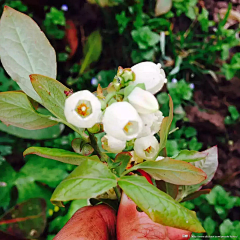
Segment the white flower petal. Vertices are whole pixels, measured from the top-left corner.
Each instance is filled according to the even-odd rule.
[[[119,102],[111,104],[109,107],[106,108],[102,121],[104,130],[107,134],[120,140],[130,140],[136,138],[138,135],[142,130],[142,121],[140,117],[135,109],[130,103],[126,102]]]
[[[103,149],[104,149],[110,152],[115,153],[119,153],[123,151],[125,149],[126,145],[126,141],[123,141],[115,138],[109,135],[105,135],[101,140],[103,144],[102,145]]]
[[[135,87],[133,91],[129,94],[128,99],[132,106],[136,109],[138,113],[144,114],[148,114],[156,112],[159,108],[158,102],[154,95],[149,92],[138,87]]]
[[[145,137],[143,137],[136,139],[134,146],[134,150],[138,156],[144,159],[149,160],[153,160],[153,159],[156,155],[158,152],[159,148],[159,144],[156,138],[152,135]]]
[[[82,128],[91,128],[97,123],[101,121],[102,112],[101,111],[101,104],[97,97],[89,91],[87,90],[82,90],[84,91],[79,91],[71,95],[66,99],[65,104],[64,113],[67,120],[70,123],[77,127]]]
[[[159,132],[161,125],[162,121],[164,117],[161,111],[157,111],[157,112],[150,114],[139,114],[142,120],[143,124],[143,128],[141,132],[138,136],[138,138],[141,137],[145,137],[149,135],[153,135],[158,132]]]
[[[158,111],[154,113],[154,119],[153,123],[151,127],[151,131],[153,135],[154,134],[160,131],[162,121],[164,117],[161,111]]]
[[[135,74],[135,81],[132,83],[136,84],[140,83],[144,83],[146,87],[146,90],[154,94],[158,92],[162,89],[163,86],[167,81],[165,73],[163,69],[161,69],[161,64],[156,64],[152,62],[142,62],[135,65],[131,68],[132,70]]]

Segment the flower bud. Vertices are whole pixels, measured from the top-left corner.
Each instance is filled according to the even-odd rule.
[[[131,93],[129,94],[128,99],[132,106],[136,109],[138,113],[144,114],[148,114],[153,113],[157,111],[159,107],[157,99],[154,96],[154,95],[149,92],[138,87],[135,87]]]
[[[119,153],[123,151],[124,150],[126,145],[126,141],[123,141],[115,138],[109,135],[105,135],[101,140],[102,144],[102,148],[108,151],[109,152],[115,153]]]
[[[165,73],[163,69],[161,69],[161,64],[156,64],[152,62],[142,62],[135,65],[131,68],[132,70],[135,74],[135,79],[134,84],[143,83],[145,84],[146,88],[146,90],[154,94],[158,92],[162,89],[163,86],[167,81]]]
[[[101,121],[102,114],[101,109],[101,104],[97,97],[89,91],[87,90],[82,90],[84,91],[79,91],[71,95],[66,99],[65,104],[64,113],[67,121],[77,127],[82,128],[90,128]]]
[[[149,160],[153,160],[153,159],[156,155],[158,152],[159,148],[159,144],[157,140],[154,136],[150,135],[151,136],[143,137],[136,139],[134,146],[134,150],[138,156],[144,159]]]
[[[113,85],[117,91],[121,89],[123,87],[124,87],[128,86],[129,82],[133,81],[135,76],[132,70],[130,69],[132,68],[127,68],[123,69],[122,67],[118,67],[117,75],[114,77],[113,81]]]
[[[97,133],[102,132],[102,126],[101,125],[103,124],[97,123],[91,128],[88,128],[88,131],[91,133],[95,133],[93,134]]]
[[[143,127],[142,132],[138,135],[138,139],[140,137],[145,137],[149,135],[153,135],[158,132],[159,132],[161,125],[162,121],[164,117],[161,111],[157,111],[157,112],[150,114],[139,114],[143,122]]]
[[[104,131],[109,135],[122,141],[129,140],[136,138],[138,135],[142,130],[142,121],[140,117],[135,109],[130,103],[126,102],[118,102],[112,104],[108,107],[106,109],[102,120],[103,124]]]

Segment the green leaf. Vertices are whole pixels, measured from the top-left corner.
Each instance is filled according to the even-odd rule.
[[[34,130],[28,130],[21,128],[16,127],[9,125],[11,126],[6,126],[6,125],[0,122],[0,131],[2,131],[12,135],[16,136],[20,138],[27,139],[41,140],[52,139],[58,137],[62,132],[64,128],[64,125],[62,124],[58,124],[54,126],[42,129]]]
[[[3,92],[13,90],[20,90],[20,89],[16,82],[14,81],[10,78],[8,78],[5,74],[5,72],[3,68],[0,68],[0,81],[1,91]]]
[[[122,152],[118,154],[117,154],[115,158],[115,163],[120,163],[120,165],[114,169],[116,170],[116,171],[119,176],[123,173],[127,166],[129,162],[132,157],[130,153],[128,152]]]
[[[132,29],[131,34],[132,36],[134,41],[138,44],[139,49],[145,50],[156,45],[160,40],[160,35],[152,31],[149,27],[150,26],[145,26],[133,31]]]
[[[34,198],[39,197],[44,198],[47,202],[49,208],[51,205],[50,201],[49,200],[51,196],[51,192],[52,192],[48,187],[44,186],[45,184],[35,182],[35,180],[33,176],[30,176],[20,172],[18,175],[18,177],[15,182],[18,192],[18,203],[25,201],[30,198]],[[38,170],[41,171],[41,169]]]
[[[187,127],[184,132],[184,133],[187,139],[188,138],[193,137],[197,135],[197,130],[195,128],[191,127]]]
[[[28,156],[28,160],[25,165],[21,168],[20,172],[30,177],[34,178],[34,180],[43,183],[47,184],[49,187],[53,188],[57,186],[68,174],[67,170],[67,166],[66,164],[54,161],[49,161],[49,159],[44,158],[34,155]]]
[[[197,151],[201,149],[203,144],[200,142],[199,143],[196,137],[194,137],[188,142],[189,144],[189,148],[190,150],[194,150]]]
[[[155,8],[155,16],[159,16],[166,13],[171,9],[172,5],[172,0],[157,0]]]
[[[192,150],[181,150],[177,156],[173,158],[176,160],[179,160],[189,162],[193,162],[202,160],[207,159],[205,158],[209,155],[208,154],[207,152],[199,152]]]
[[[57,117],[65,121],[66,121],[66,119],[64,113],[65,100],[67,98],[64,92],[66,91],[70,91],[70,90],[58,81],[49,77],[37,74],[34,74],[30,75],[31,82],[33,87],[41,98],[43,106],[44,106],[53,114]]]
[[[208,216],[204,221],[203,225],[208,235],[209,236],[210,236],[214,233],[216,226],[217,223],[210,217]]]
[[[229,219],[225,219],[221,225],[220,225],[219,229],[222,236],[226,236],[231,235],[231,231],[233,228],[233,222]]]
[[[168,103],[169,99],[168,94],[165,92],[163,92],[157,95],[157,99],[160,104],[164,104]]]
[[[154,186],[149,183],[144,177],[136,176],[127,176],[119,179],[118,182],[119,185],[128,196],[135,202],[137,206],[141,209],[155,222],[167,226],[183,229],[195,232],[205,232],[201,224],[196,217],[195,213],[185,208],[180,204],[175,201],[167,194],[161,191]]]
[[[75,199],[86,199],[95,197],[105,192],[111,188],[116,187],[117,183],[115,176],[111,172],[106,165],[101,162],[94,161],[90,159],[85,159],[87,160],[81,162],[79,166],[66,178],[58,185],[53,194],[51,198],[51,201],[59,205],[58,201],[67,201]]]
[[[33,130],[40,129],[52,126],[57,124],[57,122],[49,119],[50,116],[45,115],[37,113],[30,102],[26,94],[22,92],[17,92],[12,91],[8,92],[4,92],[0,93],[0,120],[4,122],[5,124],[9,124],[18,127],[30,130]]]
[[[4,160],[1,160],[0,158],[0,193],[1,191],[0,198],[0,207],[4,207],[4,208],[8,206],[11,198],[10,196],[11,190],[14,185],[15,180],[17,176],[17,174],[10,164]]]
[[[240,114],[235,106],[232,105],[228,107],[228,111],[229,111],[233,120],[236,121],[240,116]]]
[[[72,140],[71,145],[75,153],[81,154],[82,149],[85,143],[85,141],[81,138],[76,138]]]
[[[46,224],[46,203],[44,199],[40,198],[33,198],[15,206],[2,216],[0,220],[0,230],[4,231],[10,234],[12,234],[18,237],[30,239],[40,237],[45,228]]]
[[[16,81],[22,90],[28,95],[36,101],[41,102],[41,99],[33,88],[29,78],[29,74],[42,74],[56,79],[56,56],[55,51],[39,27],[30,17],[5,5],[3,14],[0,23],[0,55],[3,66],[12,79]]]
[[[89,67],[91,63],[96,62],[99,58],[101,54],[102,50],[102,38],[100,34],[99,30],[92,32],[88,38],[86,44],[84,45],[83,52],[84,56],[81,64],[80,73],[81,74]]]
[[[26,149],[23,154],[25,156],[30,154],[34,154],[42,157],[51,159],[66,163],[76,165],[81,165],[82,162],[89,159],[89,157],[86,157],[74,152],[71,152],[66,150],[53,148],[39,147],[31,147],[27,149]],[[92,160],[94,159],[92,158],[91,158]]]
[[[206,174],[200,169],[195,167],[191,164],[183,161],[175,160],[167,157],[162,160],[158,161],[146,161],[135,166],[131,168],[132,172],[134,170],[141,169],[145,171],[153,177],[154,179],[159,180],[163,180],[170,183],[180,185],[191,185],[199,183],[206,179]]]
[[[168,155],[169,157],[177,155],[179,152],[178,141],[176,140],[168,140],[166,144],[167,157]]]
[[[171,125],[173,118],[173,102],[171,97],[169,94],[169,116],[164,118],[162,122],[160,131],[159,136],[160,134],[160,139],[159,154],[166,146],[167,140]]]

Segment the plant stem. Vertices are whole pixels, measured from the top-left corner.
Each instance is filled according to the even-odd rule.
[[[114,187],[114,190],[116,194],[117,198],[120,203],[121,200],[121,194],[118,188],[119,187]]]
[[[107,95],[105,100],[101,102],[101,106],[102,104],[101,108],[104,109],[106,108],[109,101],[115,96],[116,96],[117,93],[115,92],[111,92],[113,93],[110,93]]]
[[[87,130],[88,131],[91,144],[91,145],[96,153],[100,159],[101,161],[106,162],[108,158],[108,156],[102,152],[101,151],[98,145],[95,137],[93,133],[91,133]]]
[[[176,128],[170,131],[169,134],[169,135],[178,130],[179,128],[180,127],[176,127]]]
[[[130,172],[135,170],[133,167],[131,168],[126,170],[120,175],[123,176],[124,176]]]

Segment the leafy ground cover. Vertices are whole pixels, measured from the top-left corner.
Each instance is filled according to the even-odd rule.
[[[1,1],[2,6],[6,4],[33,17],[47,35],[57,52],[58,62],[58,79],[74,90],[88,89],[94,92],[99,82],[102,87],[106,87],[113,77],[117,66],[129,67],[138,62],[146,60],[160,62],[169,76],[167,86],[157,97],[163,113],[168,114],[168,92],[173,98],[175,116],[169,141],[167,147],[169,157],[175,155],[182,149],[200,150],[217,144],[219,148],[219,168],[213,180],[206,188],[210,188],[217,185],[208,196],[203,196],[189,202],[183,203],[190,209],[196,209],[208,235],[240,235],[239,217],[236,213],[239,209],[239,197],[240,178],[239,180],[240,167],[239,163],[240,149],[239,129],[240,109],[239,100],[240,74],[239,37],[239,17],[236,13],[240,8],[238,1],[218,1],[208,0],[204,1],[188,0],[158,1],[158,9],[156,9],[156,1],[120,1],[99,1],[101,6],[83,1],[68,1],[68,5],[51,1],[6,1]],[[44,196],[47,201],[48,226],[43,235],[51,239],[60,229],[78,207],[87,203],[80,201],[73,201],[65,210],[52,206],[49,201],[52,191],[63,178],[72,170],[72,166],[54,162],[49,162],[36,156],[29,157],[24,161],[22,153],[27,147],[36,146],[56,147],[71,150],[71,140],[77,137],[68,128],[64,128],[61,124],[51,127],[51,131],[38,130],[33,132],[26,130],[22,131],[15,127],[7,127],[0,122],[1,184],[6,179],[11,179],[11,183],[0,196],[0,215],[16,204],[28,200],[31,196],[38,197]],[[19,89],[16,83],[8,78],[4,70],[0,67],[0,92]],[[26,175],[30,171],[33,175]]]

